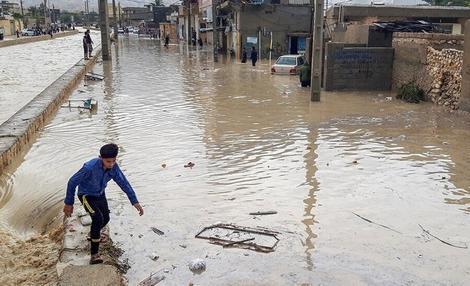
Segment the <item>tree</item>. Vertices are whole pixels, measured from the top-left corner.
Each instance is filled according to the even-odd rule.
[[[65,24],[69,24],[72,23],[72,15],[69,13],[63,13],[60,17],[60,22]]]
[[[38,16],[38,11],[37,7],[33,6],[32,6],[28,8],[28,10],[32,17],[34,17],[34,18]]]
[[[15,20],[16,22],[17,20],[19,29],[21,29],[21,19],[23,19],[23,15],[22,15],[19,13],[15,13],[14,12],[13,17]]]
[[[152,3],[152,5],[157,6],[164,6],[162,0],[155,0],[155,3]]]

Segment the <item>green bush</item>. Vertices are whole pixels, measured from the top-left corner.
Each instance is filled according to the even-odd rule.
[[[398,91],[396,98],[411,103],[418,103],[421,101],[425,101],[425,94],[424,90],[419,87],[413,82],[402,85],[398,90]]]

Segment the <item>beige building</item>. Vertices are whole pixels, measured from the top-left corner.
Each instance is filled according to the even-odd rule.
[[[112,25],[114,22],[113,6],[112,3],[108,3],[108,17],[110,25]],[[122,19],[123,11],[120,5],[116,4],[116,17],[118,24],[122,23]]]
[[[3,29],[4,33],[4,36],[8,36],[15,35],[17,30],[21,31],[23,28],[23,24],[21,19],[16,20],[10,16],[3,16],[5,17],[0,17],[0,29]]]

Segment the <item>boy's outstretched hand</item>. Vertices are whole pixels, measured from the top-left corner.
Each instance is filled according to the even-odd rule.
[[[133,205],[137,210],[138,211],[140,216],[142,216],[144,214],[144,210],[143,209],[139,203],[137,203]]]
[[[63,211],[66,217],[70,217],[72,215],[73,211],[73,205],[64,205]]]

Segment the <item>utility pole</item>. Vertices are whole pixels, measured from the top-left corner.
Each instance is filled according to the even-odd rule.
[[[44,0],[44,6],[43,10],[44,14],[44,26],[48,25],[47,24],[47,12],[46,14],[47,8],[47,0]]]
[[[99,0],[99,11],[101,40],[102,52],[102,57],[103,61],[106,61],[111,60],[110,44],[110,40],[108,28],[109,27],[108,22],[108,9],[107,0]]]
[[[84,10],[85,16],[85,27],[88,27],[89,23],[88,8],[88,0],[85,0],[84,4],[85,6],[85,12]]]
[[[24,0],[20,0],[21,13],[24,18],[24,16],[23,1]]]
[[[462,110],[466,111],[470,111],[470,20],[466,20],[464,27],[464,51],[463,58],[462,77],[460,103],[459,105]]]
[[[324,19],[323,2],[325,0],[315,0],[313,31],[313,43],[311,63],[312,64],[311,81],[311,101],[320,101],[321,85],[322,77],[321,79],[322,71],[322,56],[323,34],[323,17]]]
[[[119,27],[123,28],[122,27],[122,19],[121,6],[120,2],[118,2],[118,6],[119,20]]]
[[[191,21],[191,0],[186,0],[188,4],[188,10],[187,8],[188,14],[188,19],[187,32],[188,38],[187,36],[188,46],[192,45],[191,44],[192,40]]]
[[[113,12],[113,20],[114,36],[116,40],[118,37],[118,33],[117,18],[116,7],[115,0],[112,0]]]
[[[21,13],[22,15],[23,26],[26,26],[26,20],[24,16],[23,0],[20,0]]]
[[[218,42],[217,23],[217,0],[212,0],[212,18],[213,36],[212,43],[213,47],[214,61],[217,61],[218,51]]]

